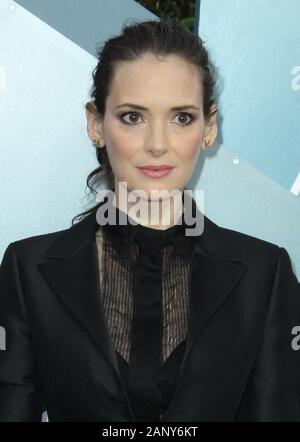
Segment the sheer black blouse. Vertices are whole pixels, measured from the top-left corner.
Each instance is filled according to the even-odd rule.
[[[189,284],[193,254],[192,237],[185,235],[185,226],[183,214],[176,224],[164,230],[144,226],[140,224],[131,224],[128,215],[121,212],[126,218],[126,225],[119,222],[121,211],[116,207],[117,222],[100,226],[96,234],[99,262],[100,282],[103,307],[119,364],[119,369],[136,419],[142,421],[158,421],[168,407],[174,395],[178,382],[182,360],[184,354],[188,324],[190,295]],[[135,348],[131,347],[134,327],[137,323],[140,306],[154,299],[158,302],[150,304],[151,308],[145,310],[143,318],[135,328],[137,336]],[[159,336],[159,330],[161,339],[159,367],[157,353],[151,344],[151,336]],[[159,312],[161,316],[161,331],[157,325],[152,327],[152,320]],[[141,357],[144,353],[145,364]],[[130,364],[134,361],[135,366]]]

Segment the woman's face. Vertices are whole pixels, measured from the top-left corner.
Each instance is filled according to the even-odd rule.
[[[147,199],[151,199],[151,190],[166,190],[170,192],[174,189],[183,190],[190,178],[196,165],[201,149],[204,145],[204,135],[210,134],[210,145],[214,142],[217,133],[215,115],[213,115],[209,125],[205,126],[203,110],[201,83],[197,69],[181,58],[174,56],[167,56],[161,62],[152,55],[148,54],[136,61],[123,62],[118,65],[112,85],[111,92],[106,101],[106,109],[103,121],[96,120],[91,112],[87,111],[88,127],[88,132],[91,139],[100,141],[100,145],[106,145],[109,158],[115,178],[115,185],[116,193],[120,182],[126,182],[127,191],[141,190],[147,193]],[[159,177],[154,177],[147,175],[139,168],[147,165],[167,165],[173,167],[167,175]]]

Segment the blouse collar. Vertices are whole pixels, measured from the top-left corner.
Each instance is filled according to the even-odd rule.
[[[106,223],[101,226],[105,235],[110,239],[121,258],[127,259],[130,255],[130,246],[133,241],[149,253],[154,254],[165,245],[173,243],[177,253],[185,258],[189,258],[193,252],[196,237],[186,235],[185,229],[191,229],[195,224],[186,224],[184,214],[180,216],[176,224],[164,230],[145,226],[135,222],[128,214],[120,210],[118,207],[114,206],[116,213],[115,223]],[[195,204],[194,199],[192,204]]]

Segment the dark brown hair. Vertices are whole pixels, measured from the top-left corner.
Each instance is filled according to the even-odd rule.
[[[198,35],[194,35],[190,30],[182,25],[175,18],[165,17],[158,20],[137,22],[128,25],[124,24],[120,35],[111,38],[105,42],[103,46],[97,47],[98,61],[92,73],[93,83],[90,92],[91,101],[85,107],[93,112],[94,106],[101,119],[105,113],[106,98],[109,94],[114,74],[119,62],[135,60],[141,57],[146,53],[151,53],[157,57],[171,55],[179,56],[188,62],[198,67],[203,88],[203,112],[205,120],[208,119],[211,107],[215,103],[214,88],[216,81],[216,69],[210,61],[202,40]],[[114,188],[114,177],[109,160],[106,147],[100,148],[94,145],[99,166],[88,175],[86,183],[91,192],[98,192],[92,185],[98,182],[104,182],[109,190]],[[102,203],[100,203],[73,218],[72,223],[76,220],[86,216]]]

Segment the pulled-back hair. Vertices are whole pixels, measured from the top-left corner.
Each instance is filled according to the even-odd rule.
[[[214,90],[216,79],[216,69],[210,61],[202,40],[198,35],[194,35],[190,30],[182,25],[176,19],[165,17],[157,20],[139,22],[135,21],[128,25],[124,24],[120,35],[110,38],[101,46],[97,48],[98,62],[92,73],[93,83],[90,92],[91,101],[84,106],[89,110],[98,114],[101,119],[105,113],[106,99],[109,94],[116,69],[120,62],[136,60],[149,53],[159,58],[169,55],[173,55],[181,57],[198,68],[202,83],[203,97],[203,113],[205,121],[208,119],[211,106],[215,103]],[[94,145],[99,166],[88,175],[86,183],[91,192],[98,192],[92,184],[103,181],[108,189],[114,189],[114,177],[108,156],[106,146],[99,149],[95,143]],[[72,225],[77,218],[86,216],[102,203],[100,203],[73,218]]]

